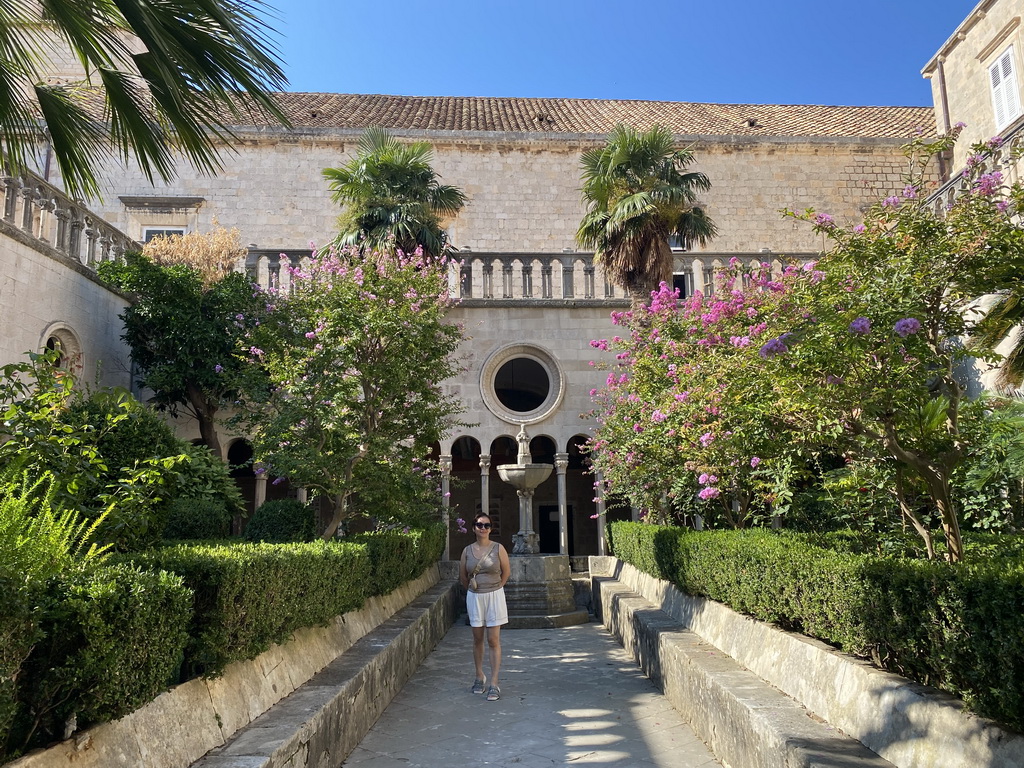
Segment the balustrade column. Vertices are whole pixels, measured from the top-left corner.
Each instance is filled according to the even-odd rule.
[[[595,297],[595,268],[592,262],[584,265],[584,298],[591,299]]]
[[[493,263],[489,260],[483,263],[482,268],[482,296],[486,299],[493,299]]]
[[[562,270],[562,278],[563,298],[573,298],[575,294],[574,277],[574,259],[561,258]]]
[[[441,473],[442,508],[442,521],[446,532],[445,539],[445,545],[442,557],[444,561],[450,560],[450,494],[450,481],[453,464],[453,460],[451,454],[442,454],[439,459],[439,465]]]
[[[559,550],[561,555],[568,555],[568,531],[567,508],[566,477],[566,472],[568,465],[568,453],[555,453],[554,462],[557,480],[557,490],[559,525]]]
[[[68,253],[77,261],[82,262],[82,233],[84,226],[84,221],[77,211],[72,211],[72,217],[69,224],[68,247]]]
[[[99,237],[99,233],[95,227],[95,221],[90,217],[86,217],[85,224],[86,250],[86,265],[91,268],[95,268],[97,243]]]
[[[510,261],[508,261],[503,263],[502,267],[503,289],[503,298],[508,299],[513,298],[513,266]]]
[[[481,495],[480,499],[481,507],[481,513],[489,516],[489,487],[491,458],[491,454],[480,454],[479,462],[481,481]]]
[[[521,267],[522,279],[522,294],[523,298],[529,298],[533,296],[533,288],[532,279],[533,267],[531,262],[523,262]]]
[[[53,243],[54,247],[62,253],[69,254],[69,226],[70,212],[68,209],[57,207],[54,211],[54,216],[56,220],[56,230]]]
[[[542,264],[541,271],[541,298],[548,299],[552,298],[553,291],[552,284],[552,276],[553,270],[550,261],[549,261]]]
[[[24,187],[20,193],[23,200],[22,222],[21,227],[24,232],[34,235],[34,208],[36,196],[35,190],[30,187]]]
[[[4,220],[13,223],[15,219],[18,193],[21,187],[20,180],[13,177],[3,177],[2,181],[4,189],[4,211],[3,216]]]

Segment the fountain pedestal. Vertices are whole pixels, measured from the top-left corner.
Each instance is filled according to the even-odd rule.
[[[562,627],[589,622],[589,612],[576,608],[569,559],[565,554],[539,554],[539,536],[533,529],[533,496],[535,488],[550,476],[554,465],[533,463],[529,450],[529,438],[522,425],[517,440],[519,446],[518,463],[498,466],[497,470],[501,479],[516,487],[519,500],[520,529],[513,537],[513,555],[510,559],[511,575],[505,587],[506,600],[509,613],[509,629]]]

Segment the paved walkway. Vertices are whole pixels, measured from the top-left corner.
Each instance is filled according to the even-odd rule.
[[[549,768],[553,766],[616,766],[620,768],[694,768],[720,765],[668,702],[599,623],[560,629],[503,631],[502,699],[492,703],[469,691],[473,676],[471,629],[460,619],[425,661],[343,765],[347,768],[430,768],[496,766],[503,768]]]

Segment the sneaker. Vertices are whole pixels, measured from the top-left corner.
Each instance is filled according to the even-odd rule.
[[[475,679],[470,691],[474,694],[483,694],[485,690],[485,685],[483,679]]]
[[[496,686],[490,686],[487,690],[486,701],[495,701],[499,700],[500,696],[500,689]]]

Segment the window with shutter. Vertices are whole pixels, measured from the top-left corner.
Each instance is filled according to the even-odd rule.
[[[1021,114],[1021,101],[1012,45],[997,58],[995,62],[989,67],[989,72],[996,126],[997,131],[1007,126]]]

